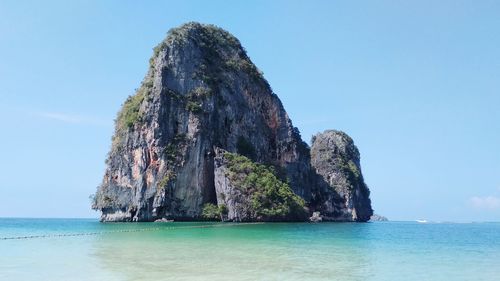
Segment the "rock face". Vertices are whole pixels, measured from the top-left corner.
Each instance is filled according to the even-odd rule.
[[[101,221],[152,221],[163,218],[182,220],[193,220],[200,219],[203,206],[208,203],[217,204],[228,204],[228,218],[235,220],[303,220],[292,211],[287,217],[267,216],[259,210],[252,216],[246,215],[232,202],[222,200],[221,194],[236,194],[238,187],[225,174],[227,166],[222,151],[245,156],[253,163],[260,163],[271,167],[275,177],[283,182],[299,198],[306,203],[302,209],[305,213],[316,209],[323,210],[335,220],[352,220],[363,221],[367,209],[371,210],[366,185],[359,184],[354,187],[364,191],[351,190],[336,194],[345,189],[329,186],[326,178],[317,175],[311,164],[310,148],[300,137],[298,129],[293,126],[279,99],[272,91],[266,80],[250,60],[237,39],[227,32],[215,26],[189,23],[169,31],[167,38],[155,48],[148,72],[136,94],[127,99],[117,117],[111,150],[106,161],[107,166],[103,181],[94,197],[93,208],[101,211]],[[353,161],[359,166],[359,155]],[[336,179],[332,184],[344,183]],[[239,196],[228,196],[235,201]],[[346,216],[350,212],[355,212],[354,216]],[[367,201],[357,200],[366,197]]]
[[[323,185],[321,192],[326,195],[324,200],[319,207],[321,211],[334,219],[358,221],[367,221],[373,213],[369,196],[370,192],[363,179],[360,164],[360,157],[359,152],[352,139],[346,134],[342,132],[333,130],[329,130],[313,136],[311,151],[311,164],[320,178],[319,186]]]
[[[310,222],[315,222],[315,223],[323,221],[322,220],[322,218],[320,212],[313,212],[312,216],[309,219]]]

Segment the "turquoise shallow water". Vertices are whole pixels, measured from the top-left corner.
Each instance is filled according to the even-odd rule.
[[[298,223],[254,224],[174,223],[127,223],[103,224],[93,220],[61,219],[0,219],[0,238],[39,235],[43,238],[7,240],[0,240],[0,280],[228,280],[500,280],[500,223],[442,224],[422,224],[410,222],[350,223],[322,223],[318,224]],[[92,234],[83,236],[58,236],[62,234]]]

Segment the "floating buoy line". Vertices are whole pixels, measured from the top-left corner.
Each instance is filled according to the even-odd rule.
[[[171,226],[167,227],[155,227],[135,229],[126,229],[110,231],[88,232],[79,233],[51,234],[34,235],[22,236],[0,237],[0,240],[15,240],[30,239],[45,238],[66,237],[89,236],[102,235],[116,233],[120,233],[143,232],[147,231],[170,230],[182,229],[199,228],[213,228],[218,227],[241,226],[247,225],[264,224],[260,222],[255,223],[230,223],[220,224],[193,226],[181,226],[175,227]]]

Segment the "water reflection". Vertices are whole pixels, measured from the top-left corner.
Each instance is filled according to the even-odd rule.
[[[357,224],[265,224],[263,225],[234,226],[211,228],[187,229],[168,229],[151,232],[145,232],[122,235],[106,235],[94,241],[94,254],[104,270],[113,272],[125,280],[153,279],[172,280],[184,279],[195,280],[215,279],[220,280],[253,280],[258,279],[277,280],[330,280],[335,277],[344,280],[362,280],[371,275],[369,255],[365,255],[370,248],[368,244],[358,243],[359,237],[369,235],[369,227]]]

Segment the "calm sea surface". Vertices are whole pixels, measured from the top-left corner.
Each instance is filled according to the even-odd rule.
[[[443,223],[383,222],[358,224],[352,223],[322,223],[316,224],[298,223],[250,224],[173,223],[121,223],[105,224],[92,220],[70,219],[0,219],[0,280],[100,280],[338,280],[500,280],[500,223],[475,223],[465,224]],[[23,236],[39,236],[31,239],[2,239]]]

